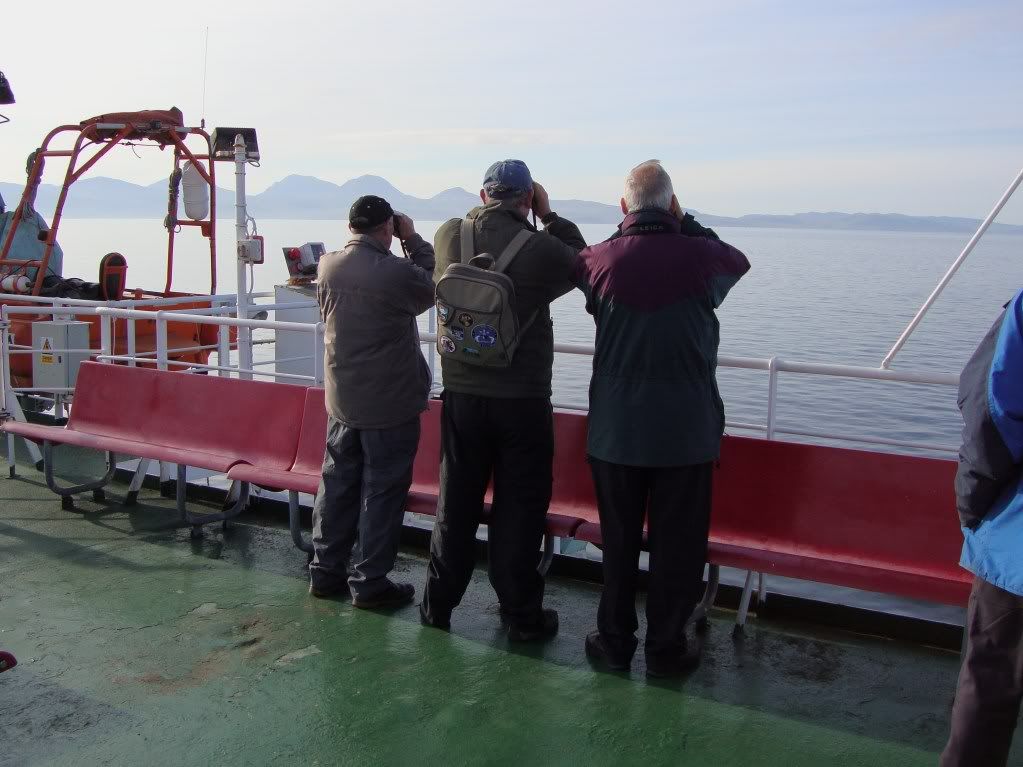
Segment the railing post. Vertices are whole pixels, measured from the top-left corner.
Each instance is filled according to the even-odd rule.
[[[104,357],[113,355],[113,318],[108,315],[100,315],[101,344],[101,353]],[[109,363],[114,362],[109,359],[102,359],[102,362]]]
[[[314,340],[313,359],[314,357],[314,382],[316,386],[323,386],[324,382],[324,327],[323,323],[317,323],[313,332]]]
[[[162,311],[155,312],[156,322],[156,344],[157,366],[159,370],[168,370],[168,351],[167,322]]]
[[[127,324],[126,353],[130,358],[129,366],[133,367],[137,366],[135,358],[137,350],[136,345],[136,321],[133,317],[126,320]]]
[[[218,365],[222,368],[229,368],[231,364],[230,357],[230,329],[227,325],[221,324],[218,327],[218,339],[217,343]],[[218,372],[221,377],[230,377],[230,370],[223,369]],[[218,315],[222,317],[227,308],[221,304],[218,311]]]
[[[233,142],[236,180],[236,240],[239,245],[248,235],[248,220],[245,180],[245,170],[248,159],[245,142],[241,134],[237,134]],[[249,319],[249,288],[247,284],[246,263],[242,258],[237,258],[236,314],[239,319]],[[253,353],[251,328],[239,327],[237,332],[239,366],[240,370],[248,371],[252,370]],[[239,372],[239,378],[246,380],[252,380],[252,372]]]
[[[432,391],[435,376],[436,356],[436,344],[431,344],[428,359],[428,364],[430,372],[430,387]],[[437,330],[436,309],[435,305],[429,309],[428,318],[428,331],[432,334],[436,334]]]
[[[772,357],[769,361],[768,371],[769,371],[767,412],[766,437],[769,440],[774,439],[776,424],[777,394],[778,382],[778,370],[781,360],[777,357]]]

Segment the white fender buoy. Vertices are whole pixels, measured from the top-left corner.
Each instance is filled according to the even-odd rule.
[[[21,294],[28,293],[31,288],[31,283],[25,275],[9,275],[0,279],[0,293],[15,294]]]
[[[182,168],[182,194],[186,216],[193,221],[205,220],[209,213],[209,186],[200,173],[191,161],[186,161]]]

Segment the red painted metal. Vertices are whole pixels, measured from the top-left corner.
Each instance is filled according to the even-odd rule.
[[[719,470],[715,474],[710,558],[719,564],[951,604],[966,605],[972,576],[958,566],[962,542],[955,506],[953,483],[956,467],[955,461],[730,436],[723,443]]]
[[[325,407],[324,392],[323,388],[308,388],[306,392],[294,463],[286,470],[275,470],[262,465],[237,465],[228,474],[229,478],[249,482],[264,487],[315,494],[318,490],[324,455],[327,430],[327,416]]]
[[[709,559],[715,564],[955,605],[966,604],[972,577],[958,566],[961,538],[954,509],[954,461],[728,436],[724,440],[715,482]],[[38,440],[47,439],[227,471],[229,477],[271,487],[315,493],[319,482],[327,420],[322,389],[200,376],[178,376],[156,371],[86,363],[82,367],[72,417],[66,429],[7,422],[3,429]],[[586,454],[586,416],[574,413],[557,413],[553,496],[547,526],[548,534],[601,543],[599,520]],[[406,510],[434,516],[439,492],[441,401],[432,401],[422,416],[422,433]]]
[[[90,118],[77,125],[63,125],[49,132],[35,154],[23,194],[5,238],[0,245],[0,276],[27,274],[30,269],[37,269],[31,295],[39,295],[57,237],[70,187],[92,168],[118,144],[132,142],[145,142],[174,147],[174,168],[179,168],[183,158],[192,161],[210,186],[210,216],[204,221],[186,223],[197,226],[210,243],[210,294],[216,294],[216,240],[215,236],[216,204],[215,163],[210,160],[213,152],[209,135],[202,128],[183,128],[180,110],[153,110],[141,112],[117,113]],[[43,174],[46,157],[69,157],[63,184],[50,223],[50,228],[42,258],[30,261],[12,260],[8,258],[16,230],[26,210],[32,205]],[[176,225],[168,227],[167,272],[163,295],[172,294],[174,244]],[[59,136],[66,133],[75,135],[72,150],[53,150],[49,145]],[[200,137],[205,143],[205,152],[197,153],[185,144],[184,138],[190,135]],[[81,164],[83,151],[90,145],[98,145],[99,149]],[[121,127],[99,129],[99,124],[109,124]]]
[[[38,442],[45,440],[225,472],[238,463],[246,462],[273,470],[285,470],[294,463],[306,390],[293,385],[194,375],[180,375],[148,369],[88,362],[81,364],[75,391],[75,404],[66,428],[6,421],[2,429]]]

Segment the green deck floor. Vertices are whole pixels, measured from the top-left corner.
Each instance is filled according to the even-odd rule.
[[[0,479],[0,647],[14,652],[22,665],[0,676],[0,765],[186,764],[497,765],[934,765],[946,734],[948,705],[957,669],[956,655],[892,642],[765,623],[752,625],[743,644],[732,643],[728,614],[713,619],[702,668],[682,684],[648,684],[639,665],[630,676],[594,673],[582,654],[583,635],[593,626],[598,590],[591,584],[551,579],[548,602],[561,612],[561,634],[546,646],[524,650],[508,646],[484,572],[479,573],[449,635],[420,627],[413,607],[389,615],[358,611],[346,604],[314,600],[307,595],[303,555],[291,548],[286,530],[241,524],[224,533],[217,526],[199,543],[175,526],[171,503],[146,490],[138,508],[82,500],[79,513],[63,512],[32,467],[21,466],[19,479]],[[403,552],[397,569],[421,588],[425,563],[418,552]]]

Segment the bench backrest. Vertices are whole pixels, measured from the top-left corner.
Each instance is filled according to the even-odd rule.
[[[84,362],[78,373],[69,427],[96,434],[233,458],[266,467],[283,470],[290,467],[295,457],[306,389],[290,385],[157,370],[91,362]]]
[[[592,475],[589,464],[586,459],[587,419],[584,414],[558,411],[554,413],[555,435],[554,479],[551,512],[595,522],[599,521]]]
[[[953,485],[956,463],[948,460],[727,436],[723,442],[719,468],[715,473],[711,540],[752,548],[772,550],[822,559],[839,559],[966,584],[970,576],[958,566],[962,541],[955,505]]]
[[[324,389],[310,387],[306,391],[297,452],[292,470],[299,473],[314,475],[321,474],[325,450],[328,419],[326,410]]]
[[[427,410],[421,416],[421,432],[417,454],[414,462],[412,491],[426,495],[439,495],[440,444],[441,440],[440,433],[441,401],[431,399]]]

